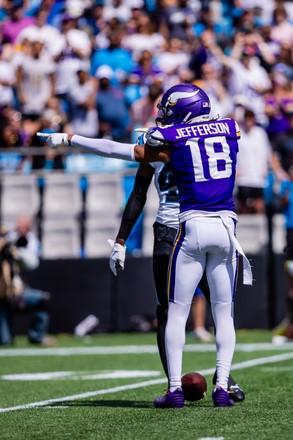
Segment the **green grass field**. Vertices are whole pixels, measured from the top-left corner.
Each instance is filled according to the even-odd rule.
[[[148,439],[173,440],[208,440],[293,440],[293,344],[289,343],[279,346],[270,345],[271,333],[264,331],[238,331],[232,374],[246,391],[246,400],[232,408],[214,408],[211,399],[212,386],[211,382],[215,364],[215,345],[196,343],[188,335],[182,372],[202,371],[208,382],[208,396],[199,402],[189,403],[182,409],[156,410],[152,404],[153,399],[164,392],[166,385],[155,343],[155,334],[119,334],[97,335],[80,339],[65,335],[58,336],[58,348],[36,348],[28,345],[24,337],[17,337],[14,348],[0,348],[0,439],[52,440],[61,439],[143,440]]]

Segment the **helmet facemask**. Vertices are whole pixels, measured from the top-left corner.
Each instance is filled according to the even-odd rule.
[[[157,126],[164,126],[169,125],[168,122],[168,117],[172,115],[172,112],[162,104],[162,101],[160,101],[157,105],[158,110],[158,114],[155,120]]]

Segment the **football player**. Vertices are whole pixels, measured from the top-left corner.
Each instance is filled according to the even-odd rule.
[[[168,393],[154,400],[155,408],[180,408],[184,406],[181,378],[182,374],[182,358],[185,341],[185,328],[195,290],[205,271],[210,291],[210,303],[216,330],[216,344],[217,352],[216,365],[217,375],[215,387],[212,396],[215,406],[227,407],[235,404],[228,392],[228,381],[235,347],[234,302],[239,252],[243,257],[243,280],[245,284],[252,284],[251,267],[235,235],[237,216],[234,211],[233,192],[235,181],[236,160],[240,135],[237,123],[231,119],[211,119],[210,114],[210,100],[203,90],[192,84],[178,84],[165,92],[158,106],[158,114],[157,123],[163,125],[151,128],[147,131],[144,145],[133,145],[101,139],[91,139],[72,134],[58,133],[48,135],[47,140],[48,145],[54,148],[60,145],[70,145],[90,150],[100,155],[145,163],[160,161],[170,165],[178,188],[180,210],[179,221],[179,229],[173,247],[168,269],[168,280],[167,284],[169,303],[165,337],[169,383]]]
[[[114,276],[119,271],[124,269],[124,265],[126,253],[126,248],[125,243],[128,238],[146,203],[148,189],[154,176],[154,182],[159,198],[159,205],[155,222],[153,226],[154,237],[153,256],[153,273],[156,290],[157,298],[156,316],[157,320],[157,341],[161,362],[166,375],[168,378],[168,372],[165,345],[165,333],[168,307],[167,282],[168,266],[173,246],[179,227],[179,204],[178,189],[175,182],[172,170],[169,165],[161,162],[154,162],[149,164],[141,163],[137,171],[134,186],[127,202],[123,213],[120,227],[115,242],[108,240],[112,248],[110,255],[110,266]],[[228,390],[230,397],[236,402],[242,402],[245,398],[244,392],[230,374],[228,384]],[[210,304],[210,298],[209,289],[205,275],[196,290],[195,295],[204,295]],[[139,145],[143,142],[145,135],[141,135],[138,140]],[[216,382],[216,372],[213,378],[214,385]]]

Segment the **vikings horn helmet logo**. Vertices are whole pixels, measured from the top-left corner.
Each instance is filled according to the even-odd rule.
[[[191,98],[197,94],[199,93],[199,89],[193,92],[175,92],[170,95],[167,100],[167,105],[173,106],[176,105],[179,99],[190,98]]]

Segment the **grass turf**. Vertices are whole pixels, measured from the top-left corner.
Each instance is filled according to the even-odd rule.
[[[0,408],[7,408],[52,399],[63,398],[61,402],[50,403],[45,406],[0,412],[0,439],[28,439],[53,440],[57,439],[146,440],[165,439],[196,440],[204,438],[214,438],[228,440],[292,440],[293,436],[292,394],[293,390],[293,359],[235,370],[233,375],[246,391],[246,400],[232,408],[213,408],[211,396],[212,386],[211,382],[212,374],[206,375],[208,386],[208,393],[206,398],[198,402],[186,404],[182,410],[171,409],[165,410],[155,409],[152,404],[153,398],[161,394],[166,385],[157,353],[129,354],[79,354],[72,355],[28,356],[20,353],[16,356],[1,356],[0,348],[0,381],[1,385]],[[58,336],[58,347],[109,347],[135,345],[155,345],[155,334],[113,334],[111,335],[97,335],[89,338],[77,339],[67,335]],[[183,371],[213,369],[215,362],[215,351],[205,351],[201,352],[184,352]],[[118,377],[98,379],[89,379],[91,375],[113,370],[123,370],[156,371],[162,373],[158,376],[124,378]],[[40,380],[5,380],[2,375],[55,372],[72,372],[76,373],[66,378]],[[270,349],[258,351],[235,351],[234,363],[277,355],[290,352],[286,347],[278,350]],[[260,331],[239,331],[237,335],[237,343],[271,342],[271,332]],[[84,394],[152,380],[162,379],[162,383],[110,393],[91,395]],[[15,346],[11,351],[21,348],[29,348],[25,338],[17,337]],[[187,335],[187,344],[201,345],[196,343]],[[65,397],[79,395],[85,396],[69,400]]]

